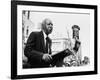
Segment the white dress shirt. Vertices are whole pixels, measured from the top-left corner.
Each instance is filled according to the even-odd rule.
[[[44,40],[45,46],[46,44],[46,38],[47,36],[43,30]]]

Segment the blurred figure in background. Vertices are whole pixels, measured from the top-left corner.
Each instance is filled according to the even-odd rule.
[[[69,50],[71,50],[73,54],[74,55],[71,55],[67,57],[64,58],[64,61],[65,65],[68,64],[68,66],[79,66],[81,63],[81,56],[82,58],[81,51],[81,43],[79,39],[79,33],[80,27],[77,25],[73,25],[72,28],[73,32],[72,39],[69,38],[70,43]]]
[[[88,57],[86,56],[84,56],[84,60],[82,61],[81,65],[86,65],[90,63],[90,61]]]

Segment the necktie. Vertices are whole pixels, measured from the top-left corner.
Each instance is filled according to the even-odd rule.
[[[46,40],[46,48],[45,46],[46,50],[46,53],[48,53],[48,49],[49,45],[48,47],[49,43],[49,37],[47,35]]]
[[[52,41],[47,35],[46,40],[46,53],[52,54],[51,53],[51,47]]]

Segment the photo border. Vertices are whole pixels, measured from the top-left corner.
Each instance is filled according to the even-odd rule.
[[[47,77],[51,77],[66,76],[71,76],[80,75],[84,75],[97,74],[97,5],[90,5],[76,4],[72,4],[56,3],[41,2],[27,1],[11,1],[11,77],[12,79],[16,79],[31,78],[38,78]],[[31,75],[33,74],[29,75],[17,75],[17,5],[26,5],[37,6],[54,7],[69,8],[74,8],[89,9],[93,9],[94,11],[94,71],[75,72],[71,72],[67,73],[66,72],[62,73],[58,73],[42,74],[37,74]]]

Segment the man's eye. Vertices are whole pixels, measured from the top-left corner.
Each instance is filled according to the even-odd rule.
[[[49,25],[54,25],[52,23],[48,23],[50,24],[46,24]]]

